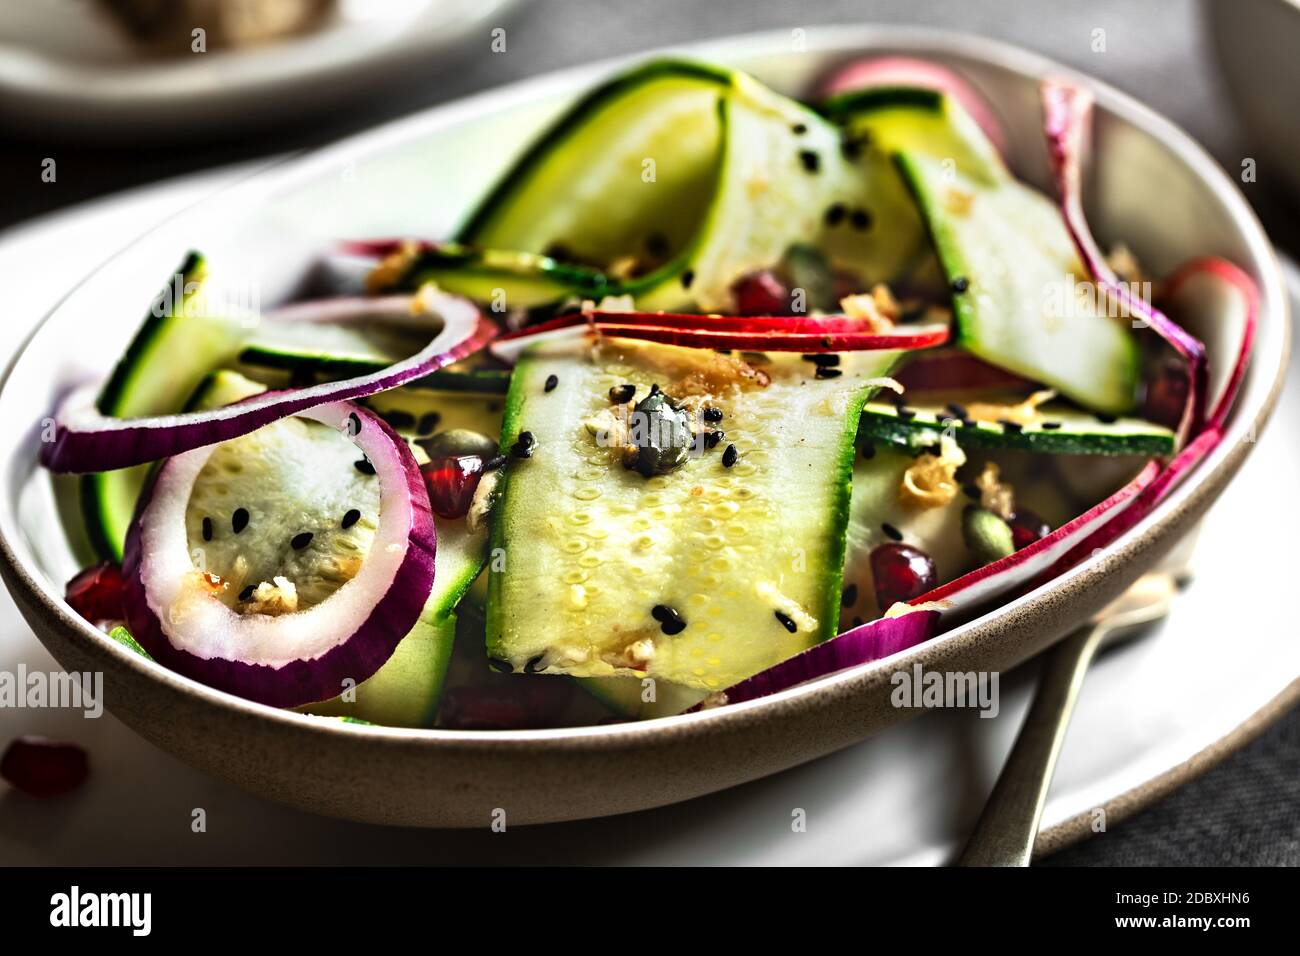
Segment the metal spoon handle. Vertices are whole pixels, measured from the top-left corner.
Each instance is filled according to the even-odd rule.
[[[1058,645],[1048,656],[1033,703],[982,813],[957,864],[961,866],[1028,866],[1050,785],[1072,713],[1089,664],[1111,626],[1103,621],[1077,631]]]

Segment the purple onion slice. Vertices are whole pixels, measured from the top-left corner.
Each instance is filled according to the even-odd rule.
[[[894,617],[886,617],[858,626],[769,668],[714,695],[691,711],[758,699],[857,666],[887,657],[921,643],[933,636],[940,614],[933,609],[915,609]]]
[[[432,590],[437,535],[422,477],[409,447],[388,425],[366,409],[341,401],[298,412],[298,416],[339,430],[366,456],[379,483],[379,511],[374,536],[356,574],[313,606],[280,614],[240,613],[216,595],[224,583],[197,567],[190,549],[186,513],[198,476],[216,450],[215,446],[191,450],[164,461],[143,494],[126,541],[123,569],[127,620],[134,638],[162,665],[221,690],[273,706],[291,707],[337,696],[346,678],[361,684],[387,661],[403,637],[414,627]]]
[[[495,335],[495,328],[468,299],[428,290],[419,296],[422,307],[442,317],[442,329],[423,350],[378,372],[304,388],[269,392],[245,402],[214,410],[144,418],[122,419],[102,416],[93,405],[96,388],[73,392],[58,413],[53,441],[42,446],[41,462],[53,472],[97,472],[143,464],[242,436],[267,424],[326,403],[354,399],[389,390],[426,375],[479,350]]]
[[[1064,221],[1084,264],[1101,290],[1114,299],[1122,309],[1121,313],[1144,322],[1175,349],[1187,364],[1191,386],[1178,434],[1184,442],[1198,433],[1204,421],[1208,372],[1204,345],[1150,303],[1130,291],[1109,266],[1089,228],[1083,207],[1081,179],[1082,157],[1090,130],[1093,100],[1090,92],[1067,81],[1047,80],[1041,87],[1044,129]]]

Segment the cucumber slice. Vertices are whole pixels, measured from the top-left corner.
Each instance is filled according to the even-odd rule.
[[[460,240],[480,246],[515,249],[593,265],[612,276],[624,277],[610,293],[631,295],[640,309],[735,311],[732,285],[743,274],[778,265],[789,246],[806,242],[826,249],[835,265],[855,271],[867,282],[889,281],[913,265],[925,237],[913,204],[903,189],[879,195],[873,179],[882,172],[897,178],[880,151],[845,150],[839,129],[819,115],[740,74],[678,61],[653,62],[618,78],[582,100],[526,153],[461,229]],[[917,237],[915,242],[899,242],[901,233]]]
[[[531,434],[531,456],[508,465],[493,518],[493,546],[504,558],[489,571],[488,653],[519,671],[563,673],[581,677],[641,676],[706,691],[731,685],[836,633],[854,438],[861,406],[873,388],[867,379],[887,373],[899,359],[898,351],[843,355],[839,378],[818,378],[813,364],[791,354],[761,356],[770,385],[759,387],[749,366],[715,352],[608,339],[601,347],[552,340],[527,351],[515,369],[502,432],[503,448],[515,447],[523,431]],[[643,398],[656,383],[671,399],[720,409],[725,439],[666,473],[649,478],[623,467],[618,448],[602,447],[597,435],[612,415],[610,388],[631,383]],[[654,618],[658,605],[675,609],[685,628]]]
[[[632,720],[643,720],[676,715],[696,705],[709,696],[709,692],[659,681],[646,684],[646,679],[618,677],[580,678],[576,681],[583,689],[616,714]]]
[[[1061,402],[1049,402],[1036,407],[1040,419],[1032,424],[963,419],[951,405],[964,409],[960,402],[1015,406],[1025,401],[1023,395],[1007,394],[956,398],[951,403],[943,396],[928,395],[924,404],[899,406],[891,402],[869,402],[864,406],[860,429],[863,436],[913,452],[938,444],[941,435],[948,433],[964,448],[1011,448],[1047,454],[1167,456],[1175,451],[1174,431],[1143,419],[1101,417]]]
[[[202,286],[206,278],[206,262],[200,254],[191,251],[168,286],[160,293],[100,394],[96,405],[101,414],[119,417],[160,415],[179,411],[204,376],[234,355],[246,332],[234,321],[202,314]],[[87,532],[95,551],[104,558],[120,562],[126,535],[138,498],[152,466],[142,466],[86,475],[80,479],[81,506]]]
[[[1046,197],[1009,178],[993,186],[920,152],[902,152],[896,159],[922,210],[940,260],[953,289],[952,301],[960,345],[978,357],[1054,388],[1077,403],[1100,413],[1123,414],[1135,405],[1141,369],[1138,345],[1123,319],[1105,316],[1089,298],[1075,295],[1074,277],[1086,275],[1056,208]]]

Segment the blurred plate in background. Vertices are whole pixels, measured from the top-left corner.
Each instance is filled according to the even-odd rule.
[[[220,23],[229,20],[229,7],[213,7],[232,0],[185,0],[195,9],[191,22],[213,24],[205,36],[206,52],[192,52],[189,13],[176,15],[177,0],[151,3],[163,14],[142,19],[141,29],[166,19],[167,39],[137,40],[104,0],[49,0],[38,3],[0,3],[0,122],[13,127],[30,127],[45,135],[75,131],[77,140],[125,140],[153,130],[208,137],[238,126],[290,115],[297,119],[376,91],[416,71],[444,70],[472,52],[490,56],[493,34],[517,0],[318,0],[325,12],[305,31],[249,45],[222,46]],[[279,0],[239,0],[252,9],[272,10]],[[148,0],[115,0],[127,9],[150,7]],[[222,10],[222,14],[200,12],[204,6]]]

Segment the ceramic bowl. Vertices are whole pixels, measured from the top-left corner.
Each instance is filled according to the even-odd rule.
[[[78,284],[24,344],[0,392],[0,533],[0,569],[21,610],[46,646],[66,669],[104,671],[107,707],[138,732],[185,761],[269,798],[340,817],[403,825],[487,827],[502,810],[511,824],[565,820],[630,811],[687,799],[778,771],[834,751],[908,715],[890,704],[890,673],[917,663],[934,670],[1005,670],[1032,656],[1097,611],[1172,547],[1196,522],[1237,471],[1274,404],[1285,368],[1290,328],[1281,280],[1268,240],[1232,182],[1187,135],[1128,97],[1084,77],[1099,99],[1089,211],[1100,238],[1123,237],[1156,275],[1195,255],[1216,254],[1237,262],[1261,285],[1257,349],[1222,444],[1154,512],[1107,549],[1052,582],[901,655],[746,704],[644,723],[514,732],[421,731],[347,725],[268,708],[197,684],[128,652],[77,617],[61,600],[63,584],[85,559],[58,515],[60,496],[36,464],[41,423],[70,385],[105,373],[134,330],[142,308],[188,247],[203,249],[229,275],[246,276],[267,305],[286,295],[322,242],[342,236],[445,234],[518,148],[574,96],[627,62],[585,67],[511,86],[389,124],[247,180],[143,235]],[[903,53],[933,58],[961,71],[992,100],[1009,129],[1012,163],[1029,181],[1047,187],[1036,87],[1040,77],[1071,72],[1029,53],[984,40],[925,31],[848,27],[766,34],[704,44],[678,52],[743,67],[780,90],[799,91],[836,61],[863,53]],[[1224,362],[1229,345],[1209,337],[1211,359]]]

